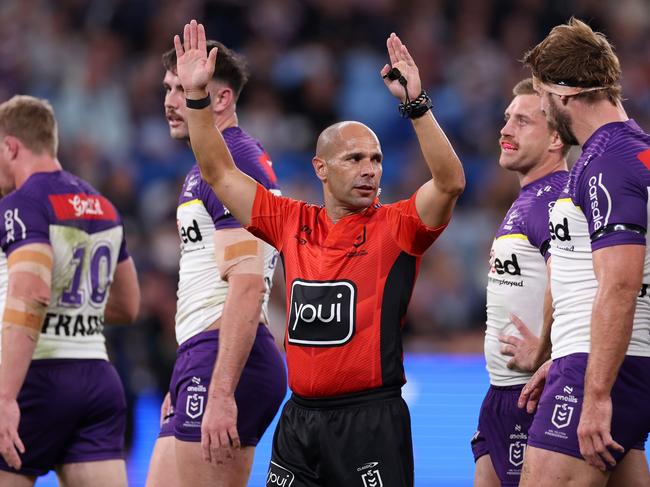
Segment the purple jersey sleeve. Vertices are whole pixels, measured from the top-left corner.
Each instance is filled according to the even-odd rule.
[[[550,212],[554,205],[558,194],[552,193],[537,198],[531,207],[527,216],[526,225],[526,235],[530,244],[537,248],[547,261],[550,256],[549,243],[551,238],[549,228],[549,218]]]
[[[214,223],[215,229],[237,228],[241,226],[238,222],[225,207],[217,197],[213,190],[205,181],[201,179],[198,186],[198,195],[207,211],[210,215]]]
[[[0,200],[0,213],[2,217],[2,223],[0,227],[0,246],[8,256],[15,250],[28,243],[50,243],[49,232],[50,215],[47,206],[18,192],[14,192]]]
[[[648,183],[650,178],[650,171],[639,161],[633,158],[607,154],[593,160],[585,169],[581,177],[577,191],[578,203],[586,217],[592,242],[592,250],[618,245],[633,244],[645,245],[646,241],[645,235],[647,228]]]
[[[237,167],[267,189],[278,189],[277,181],[270,164],[269,157],[258,142],[237,127],[224,130],[223,135]],[[240,224],[225,207],[217,197],[211,187],[201,179],[198,190],[201,199],[206,209],[211,216],[216,229],[241,228]]]
[[[126,229],[124,225],[122,220],[120,218],[120,223],[122,227],[123,231],[122,241],[120,245],[118,256],[118,263],[122,262],[130,257],[130,255],[128,251],[126,239]]]
[[[130,257],[130,255],[128,251],[125,238],[124,237],[120,246],[118,257],[118,262],[122,262]]]

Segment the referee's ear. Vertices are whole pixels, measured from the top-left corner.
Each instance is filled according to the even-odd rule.
[[[326,161],[317,156],[312,159],[312,164],[314,168],[317,177],[324,183],[327,179],[327,165]]]

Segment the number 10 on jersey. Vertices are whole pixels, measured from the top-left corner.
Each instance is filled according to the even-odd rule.
[[[100,243],[91,248],[89,258],[85,258],[89,248],[86,244],[75,247],[70,264],[74,269],[72,279],[67,289],[62,292],[59,301],[59,306],[70,307],[82,307],[86,301],[92,306],[98,308],[102,306],[105,302],[112,279],[112,263],[110,246],[104,243]]]

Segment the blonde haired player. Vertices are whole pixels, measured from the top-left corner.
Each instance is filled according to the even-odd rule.
[[[108,360],[102,331],[104,323],[128,323],[135,319],[139,303],[139,289],[134,265],[126,249],[122,223],[113,205],[86,182],[62,170],[57,158],[57,130],[53,110],[47,101],[25,96],[16,96],[0,105],[0,190],[4,196],[0,203],[0,246],[7,257],[8,287],[2,321],[2,346],[0,370],[0,482],[2,486],[20,487],[33,485],[36,477],[55,469],[62,483],[70,487],[89,485],[104,487],[123,487],[127,484],[123,450],[126,407],[123,389],[116,372]]]

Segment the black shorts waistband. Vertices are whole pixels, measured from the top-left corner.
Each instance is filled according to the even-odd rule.
[[[304,408],[321,409],[343,408],[353,406],[362,405],[367,403],[389,399],[401,398],[401,388],[395,387],[393,388],[386,388],[367,390],[344,395],[328,397],[308,398],[292,393],[290,400],[297,405]]]

